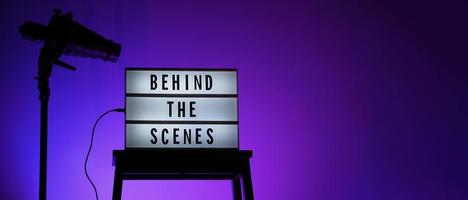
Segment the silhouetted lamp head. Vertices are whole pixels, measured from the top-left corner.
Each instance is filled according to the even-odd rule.
[[[72,20],[72,16],[70,12],[62,15],[61,10],[54,10],[55,13],[50,20],[47,26],[33,22],[27,22],[20,26],[19,30],[23,38],[30,40],[39,40],[44,41],[44,45],[57,49],[61,54],[73,56],[100,59],[107,61],[115,62],[119,58],[121,50],[121,45],[98,34],[82,25]]]

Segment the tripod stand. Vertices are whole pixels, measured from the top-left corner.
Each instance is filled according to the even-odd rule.
[[[38,77],[37,77],[39,93],[39,98],[41,103],[40,124],[40,183],[39,185],[40,189],[39,200],[46,200],[47,168],[47,147],[48,125],[48,105],[50,94],[49,78],[51,77],[52,67],[54,64],[61,67],[74,71],[76,70],[76,68],[57,59],[61,54],[61,50],[47,43],[46,42],[40,51],[38,66]]]
[[[121,48],[120,44],[115,43],[111,40],[105,38],[82,25],[72,20],[71,12],[61,15],[61,10],[56,9],[47,26],[33,22],[27,22],[19,28],[21,34],[25,39],[34,40],[40,40],[44,41],[43,46],[40,51],[38,63],[38,74],[37,78],[39,93],[39,98],[41,102],[40,139],[40,175],[39,200],[46,200],[47,154],[48,116],[48,103],[50,95],[49,79],[51,75],[53,64],[73,71],[77,69],[76,68],[59,60],[59,58],[62,54],[74,56],[97,58],[107,61],[115,62],[120,55]]]

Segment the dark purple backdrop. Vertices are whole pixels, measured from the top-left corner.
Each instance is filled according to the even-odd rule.
[[[254,150],[252,165],[254,190],[256,199],[313,199],[336,200],[414,199],[461,200],[468,197],[468,5],[462,2],[410,2],[405,0],[368,2],[332,1],[283,2],[231,1],[145,1],[13,1],[1,3],[0,102],[1,117],[0,138],[0,195],[1,199],[37,199],[39,170],[39,104],[35,78],[40,44],[24,40],[18,34],[18,26],[29,19],[46,24],[54,8],[72,11],[76,20],[123,45],[122,56],[116,64],[80,58],[62,57],[79,68],[75,73],[55,67],[51,81],[48,199],[94,199],[93,192],[83,173],[83,164],[93,122],[103,111],[124,105],[124,67],[233,67],[239,69],[240,148]],[[229,199],[232,195],[229,181],[125,181],[123,199]],[[95,180],[102,199],[110,199],[113,179],[112,149],[123,149],[124,116],[116,112],[105,118],[97,129],[95,148],[90,161],[90,173]]]

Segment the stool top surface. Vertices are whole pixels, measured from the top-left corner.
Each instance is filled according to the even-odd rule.
[[[248,158],[252,157],[253,153],[251,150],[226,149],[167,149],[126,149],[124,150],[113,150],[113,154],[114,158],[118,158],[123,156],[128,157],[138,156],[138,157],[142,156],[161,157],[186,157],[184,156],[190,157],[194,156],[199,157],[199,156],[203,157],[205,156],[212,157],[212,156],[216,157],[220,156],[225,157],[223,156],[230,157],[248,157]]]

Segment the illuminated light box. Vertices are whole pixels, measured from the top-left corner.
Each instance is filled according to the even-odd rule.
[[[233,148],[238,149],[238,113],[237,70],[233,69],[180,69],[158,68],[126,68],[126,109],[125,148],[132,148]]]

